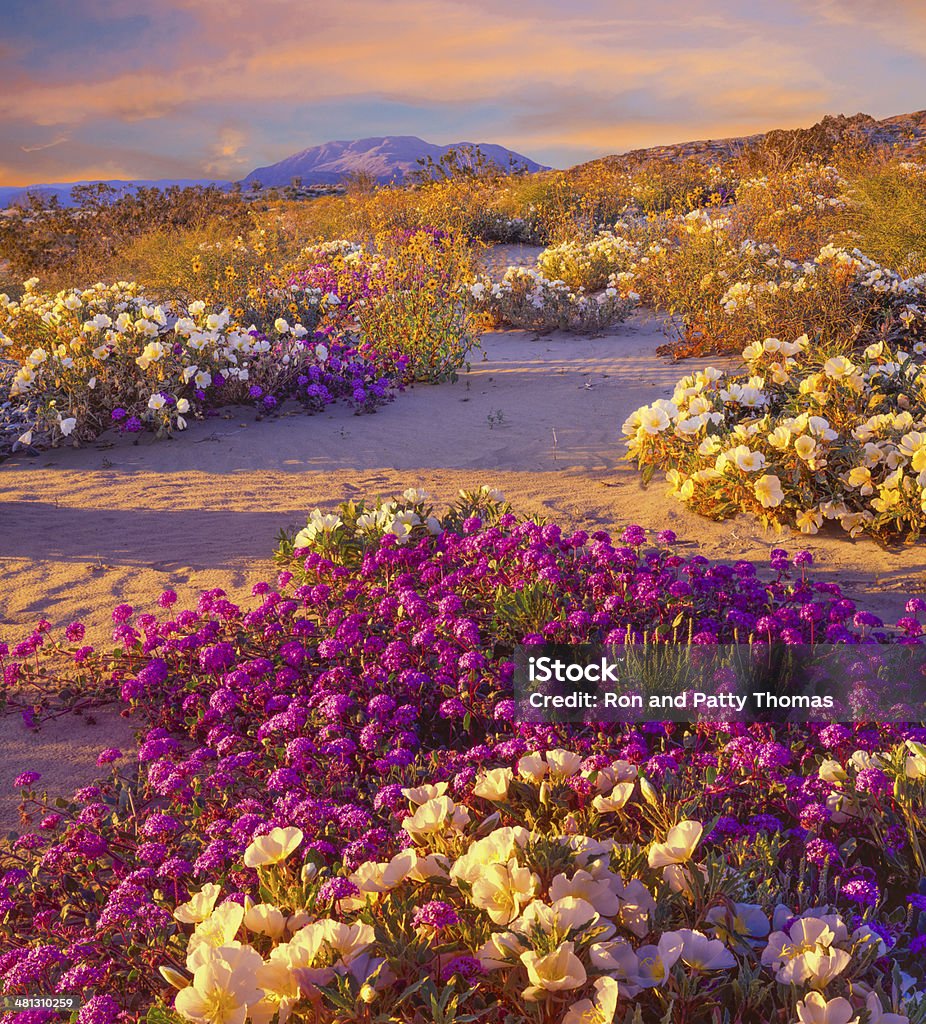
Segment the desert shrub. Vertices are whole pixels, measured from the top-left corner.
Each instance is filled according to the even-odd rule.
[[[866,532],[880,540],[918,537],[926,524],[926,385],[921,358],[882,343],[873,343],[857,356],[827,355],[814,349],[805,335],[790,344],[772,338],[745,349],[746,374],[729,374],[710,368],[679,380],[672,399],[638,409],[623,425],[630,460],[635,458],[647,481],[658,468],[665,471],[673,494],[700,513],[720,520],[744,511],[777,528],[787,525],[813,535],[829,520],[836,520],[852,537]],[[921,309],[908,324],[915,335],[924,338],[926,319]],[[926,348],[922,339],[914,344],[921,354]]]
[[[860,114],[853,117],[827,115],[819,122],[808,128],[772,130],[739,155],[736,161],[746,174],[780,172],[808,162],[832,163],[844,158],[872,157],[874,150],[866,132],[876,125],[874,119],[868,115]]]
[[[342,196],[321,196],[305,201],[283,201],[253,215],[257,224],[279,242],[271,263],[280,263],[296,258],[300,250],[309,243],[358,236],[360,230],[358,211],[366,200],[365,194],[349,194]]]
[[[593,295],[586,295],[583,289],[574,292],[563,280],[550,280],[537,270],[523,267],[509,267],[500,281],[494,282],[489,277],[481,277],[467,288],[472,307],[491,325],[540,331],[561,330],[579,333],[596,333],[626,318],[640,298],[631,289],[626,275],[612,275],[605,289]]]
[[[72,193],[77,205],[68,208],[36,198],[17,216],[0,218],[0,250],[9,264],[9,273],[21,280],[35,274],[54,282],[123,277],[118,268],[118,253],[134,239],[160,230],[172,236],[177,231],[206,229],[226,235],[230,239],[250,233],[253,223],[247,204],[238,196],[213,187],[138,188],[133,194],[120,195],[110,186],[100,184],[75,187]]]
[[[253,404],[263,413],[272,411],[286,398],[297,398],[310,409],[319,409],[339,397],[367,409],[386,399],[393,382],[368,350],[362,354],[341,336],[315,333],[321,295],[306,288],[300,295],[306,325],[279,318],[271,325],[245,328],[235,323],[228,309],[211,310],[200,300],[175,309],[146,300],[134,282],[49,294],[38,291],[33,279],[19,303],[0,296],[0,323],[6,341],[5,350],[22,364],[12,382],[11,397],[30,401],[36,419],[20,443],[30,444],[47,435],[52,444],[69,437],[74,442],[91,439],[112,425],[130,433],[152,428],[159,436],[186,428],[189,417],[198,417],[219,404]],[[400,365],[399,357],[388,359],[390,370]]]
[[[118,279],[138,282],[149,296],[160,301],[189,302],[202,299],[212,304],[231,305],[240,297],[243,283],[263,272],[269,252],[265,231],[256,228],[247,238],[240,236],[230,238],[224,224],[211,223],[201,228],[171,231],[159,229],[138,237],[121,249],[113,262],[118,268]]]
[[[723,345],[724,332],[728,325],[720,301],[729,284],[744,272],[749,262],[748,255],[734,246],[726,230],[729,222],[725,217],[703,211],[693,211],[687,215],[664,222],[664,234],[641,247],[640,256],[633,268],[635,289],[647,303],[679,319],[687,346],[695,349]]]
[[[612,275],[628,272],[637,257],[637,246],[623,236],[612,231],[599,233],[587,242],[572,240],[548,247],[537,257],[537,269],[547,279],[564,281],[573,290],[583,289],[588,292],[597,291],[606,288]],[[615,227],[619,231],[623,227],[619,222]]]
[[[811,260],[800,262],[784,258],[774,246],[749,240],[736,245],[729,234],[730,220],[701,210],[667,224],[668,236],[645,247],[634,269],[635,289],[649,302],[677,317],[682,338],[675,351],[682,355],[713,351],[735,351],[767,337],[795,337],[808,332],[824,347],[849,349],[873,338],[892,309],[899,310],[910,288],[899,276],[858,252],[827,245]]]
[[[744,180],[736,188],[736,201],[731,216],[734,237],[741,241],[749,239],[761,243],[772,244],[785,256],[798,260],[810,258],[833,239],[844,227],[847,202],[844,194],[846,182],[834,167],[817,163],[806,163]]]
[[[407,230],[379,234],[375,252],[346,242],[317,247],[305,255],[310,266],[290,279],[304,286],[320,287],[329,297],[329,304],[337,308],[334,314],[353,330],[364,346],[384,360],[401,354],[405,380],[434,382],[455,377],[475,343],[475,323],[471,312],[460,296],[463,283],[472,277],[473,251],[465,238],[438,230]]]
[[[869,255],[907,277],[926,273],[926,170],[922,165],[908,162],[892,162],[885,165],[863,170],[852,177],[848,189],[851,206],[849,220],[855,244]]]
[[[684,214],[703,207],[724,205],[732,199],[734,184],[728,170],[722,165],[691,158],[683,161],[673,160],[648,161],[634,168],[630,176],[630,194],[639,211],[650,215],[668,213]]]

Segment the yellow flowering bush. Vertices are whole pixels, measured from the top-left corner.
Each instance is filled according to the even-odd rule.
[[[810,258],[844,228],[848,203],[845,190],[847,183],[836,167],[815,162],[808,162],[743,180],[736,186],[736,202],[732,215],[734,231],[738,237],[773,244],[790,258],[801,260]]]
[[[699,210],[665,223],[666,235],[642,248],[640,257],[632,267],[634,286],[647,302],[676,316],[681,340],[674,348],[675,355],[691,355],[711,351],[736,351],[750,343],[771,337],[795,337],[808,332],[827,345],[847,348],[872,337],[893,309],[920,292],[919,282],[906,280],[857,251],[827,244],[813,258],[802,263],[786,257],[773,245],[748,239],[736,244],[732,233],[730,216]]]
[[[726,373],[710,367],[679,380],[672,397],[635,410],[622,427],[630,459],[636,460],[647,481],[657,469],[665,470],[671,493],[702,514],[721,519],[745,510],[775,528],[789,524],[808,534],[816,533],[826,520],[836,520],[852,537],[866,532],[883,541],[896,536],[917,537],[926,525],[926,381],[922,363],[911,353],[878,341],[856,356],[820,354],[804,334],[791,343],[770,337],[743,350],[746,373]],[[914,331],[922,331],[926,319],[920,310],[910,310],[907,322]]]
[[[582,288],[590,292],[606,288],[612,275],[627,272],[635,261],[637,250],[635,245],[620,235],[608,231],[600,233],[589,241],[571,240],[546,248],[537,258],[537,269],[546,279],[563,281],[571,290]]]

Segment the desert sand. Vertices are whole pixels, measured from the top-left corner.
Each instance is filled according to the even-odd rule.
[[[619,426],[636,407],[671,393],[675,381],[693,367],[661,360],[654,351],[665,339],[656,320],[639,315],[598,338],[514,331],[486,334],[469,370],[454,384],[413,387],[373,415],[357,416],[340,407],[312,417],[296,411],[259,423],[251,410],[239,409],[194,425],[175,441],[110,437],[81,449],[61,448],[33,458],[15,457],[0,466],[0,640],[18,639],[41,616],[58,625],[80,618],[96,640],[111,630],[110,611],[120,601],[150,611],[161,588],[172,587],[189,603],[204,589],[221,586],[235,599],[247,602],[252,585],[275,574],[271,555],[279,529],[303,525],[308,509],[331,509],[348,497],[391,496],[410,486],[423,487],[440,502],[452,500],[458,489],[486,483],[502,490],[517,510],[580,526],[614,530],[632,522],[676,530],[686,550],[725,560],[747,559],[765,565],[772,547],[807,548],[814,554],[817,578],[839,582],[849,595],[890,620],[899,616],[908,595],[926,591],[926,548],[922,544],[887,550],[864,538],[852,540],[836,528],[812,537],[767,532],[749,517],[716,524],[699,517],[671,498],[658,477],[645,489],[634,466],[623,461]],[[10,824],[15,802],[6,797],[13,777],[24,769],[41,770],[50,792],[68,792],[96,776],[95,757],[101,747],[128,743],[131,724],[115,715],[97,715],[101,726],[67,725],[67,718],[34,734],[25,731],[17,714],[0,719],[0,817],[0,835]]]

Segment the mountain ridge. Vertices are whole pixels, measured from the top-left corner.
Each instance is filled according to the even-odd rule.
[[[353,140],[335,140],[305,149],[275,163],[254,169],[242,181],[245,185],[258,180],[263,186],[276,187],[289,185],[294,178],[301,178],[304,185],[341,183],[350,173],[365,172],[373,175],[380,185],[393,181],[400,182],[411,172],[419,169],[418,159],[438,161],[451,150],[477,149],[488,159],[504,167],[509,166],[509,161],[525,166],[529,172],[550,169],[533,160],[498,144],[461,142],[445,145],[430,143],[414,135],[377,136]]]

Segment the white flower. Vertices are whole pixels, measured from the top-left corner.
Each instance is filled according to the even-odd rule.
[[[754,492],[761,505],[765,508],[778,507],[785,500],[780,480],[775,474],[765,474],[756,481],[754,488]]]
[[[164,396],[158,393],[154,393],[149,399],[147,404],[149,409],[153,411],[157,411],[164,407],[166,403]]]
[[[562,1019],[562,1024],[612,1024],[616,1014],[620,988],[619,981],[605,975],[597,979],[594,984],[594,1000],[584,999],[573,1004]]]
[[[654,843],[650,848],[648,854],[648,862],[650,867],[659,867],[676,864],[684,864],[692,858],[703,833],[703,827],[701,823],[693,820],[685,820],[670,828],[664,843]]]
[[[799,1024],[858,1024],[859,1018],[849,1001],[843,997],[839,997],[829,1000],[819,992],[811,992],[795,1005]]]
[[[257,983],[258,973],[263,966],[263,959],[257,951],[248,946],[222,946],[210,951],[208,958],[195,969],[192,983],[176,994],[175,1008],[187,1019],[205,1024],[244,1024],[249,1007],[255,1007],[263,999],[264,991]]]
[[[61,431],[64,436],[68,436],[75,430],[77,423],[77,419],[74,417],[70,417],[61,419],[60,418],[59,425]]]
[[[696,970],[707,971],[735,967],[736,959],[720,940],[712,939],[700,932],[687,929],[683,929],[669,934],[681,940],[682,944],[680,959],[688,966]]]
[[[293,827],[284,828],[276,827],[267,834],[258,837],[253,840],[245,851],[244,856],[244,863],[246,867],[257,867],[275,864],[288,858],[298,847],[303,842],[304,834],[300,829]]]
[[[765,462],[765,457],[762,453],[750,450],[748,446],[740,445],[731,453],[738,468],[745,472],[755,472],[764,468]]]

